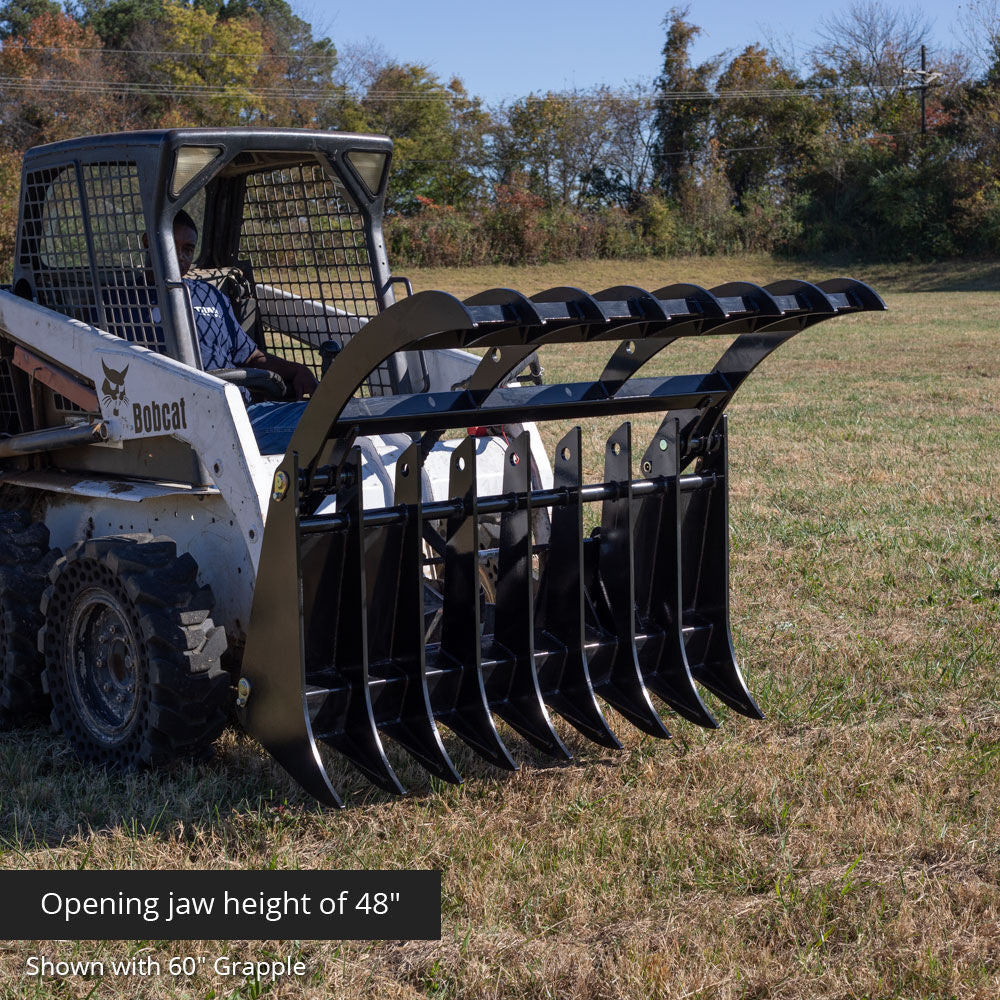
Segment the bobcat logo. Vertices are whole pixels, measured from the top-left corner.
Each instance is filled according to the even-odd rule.
[[[119,406],[128,403],[128,398],[124,389],[124,381],[128,370],[129,364],[120,372],[109,368],[102,359],[102,366],[106,377],[102,386],[103,399],[106,405],[113,404],[113,416],[119,416]]]

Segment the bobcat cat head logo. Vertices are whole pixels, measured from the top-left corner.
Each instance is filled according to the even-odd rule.
[[[120,371],[116,371],[108,367],[102,359],[102,366],[106,376],[101,389],[105,404],[113,404],[113,416],[119,416],[119,406],[129,401],[124,389],[124,382],[129,366]]]

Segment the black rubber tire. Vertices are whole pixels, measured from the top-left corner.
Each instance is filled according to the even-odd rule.
[[[0,510],[0,729],[10,729],[45,716],[49,711],[49,703],[41,684],[42,659],[37,646],[37,636],[43,620],[39,605],[48,581],[48,574],[60,553],[49,549],[49,531],[43,523],[33,521],[26,510]]]
[[[197,585],[197,565],[189,553],[178,557],[174,540],[145,534],[94,539],[73,545],[54,566],[41,605],[45,621],[37,642],[44,655],[43,685],[52,700],[52,723],[64,733],[81,759],[123,769],[163,765],[178,757],[203,756],[224,728],[232,696],[230,679],[220,662],[226,647],[224,628],[215,626],[211,617],[214,602],[211,589]]]

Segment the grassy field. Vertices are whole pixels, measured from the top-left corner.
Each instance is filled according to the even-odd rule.
[[[983,998],[1000,993],[1000,265],[972,264],[855,268],[753,258],[574,265],[412,274],[416,288],[442,287],[461,295],[502,284],[530,293],[560,283],[594,290],[625,282],[653,289],[675,281],[716,282],[853,273],[882,291],[891,311],[823,324],[780,349],[747,384],[731,406],[732,616],[736,647],[767,721],[753,724],[712,701],[724,727],[709,733],[664,712],[675,739],[656,742],[620,725],[625,750],[609,754],[566,733],[578,762],[550,768],[517,742],[521,771],[508,779],[456,748],[466,785],[439,788],[406,771],[413,795],[393,801],[344,770],[349,807],[341,812],[318,811],[248,739],[228,733],[213,763],[121,779],[83,768],[47,733],[24,731],[0,743],[0,865],[7,868],[439,868],[445,873],[441,942],[357,943],[52,943],[43,949],[52,958],[200,953],[253,959],[292,951],[308,963],[308,976],[279,986],[199,975],[138,981],[22,979],[29,943],[0,943],[0,997],[197,997],[674,998]],[[582,351],[557,351],[543,359],[549,381],[595,374],[600,363]],[[678,370],[712,361],[695,345],[673,346],[661,362]],[[644,442],[656,422],[642,418],[635,435]],[[607,426],[587,436],[599,453]]]

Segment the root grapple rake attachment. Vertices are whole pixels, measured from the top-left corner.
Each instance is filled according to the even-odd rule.
[[[725,407],[744,380],[769,353],[806,327],[837,315],[886,308],[877,294],[859,281],[839,278],[814,284],[788,279],[765,287],[732,282],[710,290],[680,283],[651,292],[621,285],[593,295],[558,287],[529,298],[508,289],[490,289],[462,302],[442,292],[422,292],[386,309],[346,344],[310,402],[275,475],[241,677],[241,712],[246,726],[302,786],[324,803],[341,804],[318,752],[317,740],[337,750],[382,789],[404,791],[383,749],[390,737],[434,776],[452,782],[461,780],[440,736],[442,723],[497,768],[517,767],[494,722],[499,717],[533,746],[557,759],[571,756],[551,721],[556,714],[602,747],[620,746],[601,708],[606,703],[646,734],[669,736],[650,694],[690,721],[712,728],[718,724],[699,693],[702,687],[743,716],[762,718],[734,656],[728,616],[728,469]],[[607,439],[602,483],[585,483],[581,429],[573,427],[554,448],[552,488],[531,488],[529,436],[525,431],[509,440],[501,494],[481,497],[476,487],[477,440],[467,436],[451,453],[448,498],[430,501],[422,488],[423,462],[445,429],[641,413],[664,414],[652,440],[636,445],[628,419]],[[368,375],[398,351],[484,347],[486,355],[467,382],[448,391],[364,398],[355,394]],[[605,341],[618,342],[595,381],[552,385],[507,385],[534,352],[551,344],[581,344],[596,358]],[[413,442],[395,460],[393,506],[364,508],[360,436],[404,431]],[[639,378],[643,366],[678,338],[726,334],[734,338],[710,372]],[[483,519],[499,520],[499,547],[481,551]],[[486,601],[481,563],[495,558],[495,593]],[[585,537],[584,507],[600,503],[600,527]]]

